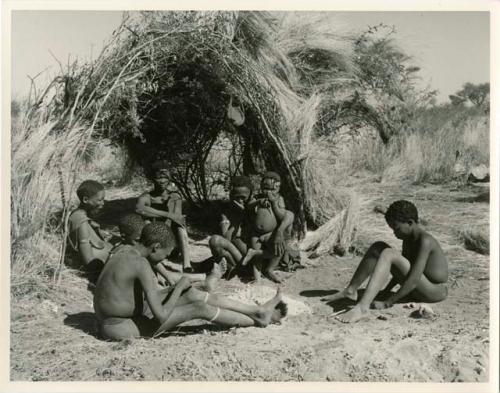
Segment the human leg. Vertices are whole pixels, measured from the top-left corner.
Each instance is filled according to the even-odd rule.
[[[357,290],[370,275],[373,271],[382,252],[386,249],[391,247],[387,243],[379,241],[372,244],[366,252],[352,277],[349,284],[344,290],[329,296],[324,297],[322,300],[329,301],[335,301],[343,298],[347,298],[356,301],[358,297]]]
[[[186,293],[181,296],[178,301],[179,305],[196,302],[203,302],[221,308],[230,310],[244,314],[255,320],[258,325],[265,326],[270,323],[277,322],[287,314],[287,306],[282,300],[281,292],[278,288],[276,295],[267,302],[261,305],[253,304],[246,304],[229,298],[224,296],[213,294],[193,288],[190,288]]]
[[[396,269],[404,276],[409,272],[411,266],[409,261],[396,251],[393,249],[390,248],[383,250],[372,273],[365,291],[360,301],[348,312],[337,317],[341,321],[346,323],[358,321],[368,316],[370,306],[375,298],[386,282],[388,277],[391,272],[391,268]]]
[[[262,246],[262,244],[260,240],[260,236],[254,235],[250,238],[250,246],[247,250],[247,251],[241,262],[241,266],[246,266],[255,257],[263,255]]]
[[[158,328],[154,334],[156,336],[162,333],[170,330],[182,323],[196,319],[202,319],[229,327],[237,326],[242,327],[254,326],[255,322],[253,319],[243,314],[229,310],[222,309],[199,301],[177,306],[176,306],[169,318]]]
[[[209,246],[213,255],[217,257],[224,257],[230,266],[234,268],[236,265],[242,259],[242,254],[238,248],[229,240],[219,235],[213,235],[209,241]]]
[[[183,272],[191,272],[192,270],[189,250],[188,243],[188,237],[187,232],[185,228],[181,226],[177,226],[176,230],[177,234],[177,237],[182,258]]]

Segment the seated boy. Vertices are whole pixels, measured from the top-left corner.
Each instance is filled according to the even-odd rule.
[[[80,201],[80,206],[70,214],[68,222],[69,226],[68,242],[71,249],[78,254],[84,269],[87,273],[90,282],[95,283],[100,272],[109,255],[112,245],[106,241],[98,223],[92,220],[104,205],[105,192],[103,186],[98,182],[91,180],[86,180],[77,188],[77,194]]]
[[[208,242],[213,255],[219,258],[225,258],[231,270],[234,270],[240,263],[247,250],[247,246],[242,235],[242,229],[245,224],[245,205],[250,201],[253,187],[250,178],[243,176],[236,176],[231,181],[229,201],[225,206],[221,215],[220,228],[220,234],[213,235]]]
[[[161,223],[152,223],[144,226],[139,243],[112,255],[99,277],[94,295],[94,307],[101,335],[105,338],[118,340],[139,337],[150,337],[172,329],[179,324],[196,319],[202,319],[228,327],[264,326],[278,322],[287,314],[287,305],[282,301],[279,289],[274,298],[262,305],[248,305],[220,296],[211,294],[192,288],[187,278],[182,278],[174,287],[161,290],[157,288],[157,283],[152,267],[166,258],[174,249],[175,241],[171,228]]]
[[[153,178],[154,188],[151,192],[144,192],[138,199],[135,211],[145,219],[152,222],[159,221],[163,221],[173,229],[180,247],[180,253],[182,257],[182,263],[183,271],[188,272],[192,270],[188,247],[188,236],[185,228],[184,219],[182,212],[182,199],[175,185],[171,180],[169,170],[163,167],[163,162],[155,165]]]
[[[165,283],[165,279],[168,285],[173,285],[177,282],[184,276],[188,278],[192,282],[204,281],[205,286],[210,293],[213,290],[217,282],[225,272],[225,262],[223,261],[219,264],[214,263],[210,272],[204,270],[205,267],[203,263],[193,263],[194,270],[201,273],[184,274],[177,271],[173,271],[171,264],[167,259],[153,266],[153,270],[159,275],[158,279]],[[139,244],[142,231],[146,223],[140,215],[136,213],[130,213],[119,219],[119,229],[123,242],[112,250],[111,253],[114,254],[119,252],[126,247],[134,246]]]
[[[400,200],[391,204],[385,214],[386,220],[397,238],[403,240],[402,255],[384,242],[376,242],[369,249],[361,261],[348,286],[340,292],[322,299],[329,301],[335,301],[342,298],[348,298],[354,301],[358,300],[357,290],[368,277],[371,277],[360,301],[349,311],[336,317],[341,321],[346,323],[358,321],[368,316],[370,306],[379,309],[391,307],[395,303],[405,298],[415,301],[432,302],[438,302],[443,300],[447,297],[448,262],[437,240],[423,229],[418,222],[418,213],[416,208],[410,201]],[[392,278],[383,292],[391,294],[383,301],[373,301],[381,290],[391,274]],[[396,284],[400,284],[400,288],[394,293],[390,291]]]
[[[281,280],[274,271],[278,264],[283,254],[284,250],[270,250],[271,242],[276,236],[280,236],[280,241],[283,242],[283,233],[290,233],[293,220],[293,214],[285,209],[285,205],[283,197],[279,194],[281,183],[281,178],[276,172],[267,172],[263,177],[261,183],[261,193],[256,196],[254,200],[250,201],[247,205],[246,212],[250,222],[247,227],[249,231],[249,247],[245,256],[242,261],[243,267],[254,259],[263,259],[257,257],[265,257],[269,259],[269,263],[264,269],[264,274],[270,279],[275,282],[281,282]],[[258,280],[260,275],[257,268],[256,263],[252,264],[255,281]]]

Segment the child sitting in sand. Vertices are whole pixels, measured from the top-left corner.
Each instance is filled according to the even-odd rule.
[[[137,337],[151,337],[172,329],[182,323],[196,319],[202,319],[228,327],[265,326],[278,322],[287,314],[287,305],[282,301],[279,289],[274,298],[262,305],[248,305],[220,296],[211,294],[192,288],[188,278],[183,278],[172,288],[158,289],[152,267],[166,258],[173,250],[175,242],[171,229],[161,223],[152,223],[144,226],[139,243],[111,256],[98,279],[94,296],[94,307],[101,335],[107,339],[121,340]]]
[[[437,240],[423,229],[419,224],[417,208],[410,201],[400,200],[391,204],[385,214],[385,219],[397,238],[403,240],[402,250],[401,254],[383,242],[376,242],[370,247],[357,268],[347,288],[335,294],[322,299],[328,301],[335,301],[342,298],[347,298],[354,301],[358,300],[357,290],[368,277],[371,277],[361,299],[351,310],[336,317],[341,321],[346,323],[358,321],[368,316],[370,306],[377,309],[387,308],[406,297],[414,301],[437,302],[444,300],[447,296],[448,262]],[[390,295],[383,301],[373,301],[387,280],[391,273],[392,278],[383,292]],[[400,288],[395,292],[390,292],[396,284],[400,284]]]
[[[174,265],[166,259],[153,266],[153,270],[159,275],[158,278],[163,284],[172,285],[176,283],[184,276],[188,278],[192,282],[196,282],[203,281],[206,289],[210,292],[214,289],[217,282],[225,272],[226,268],[225,260],[218,264],[214,262],[209,271],[205,265],[206,261],[198,263],[193,263],[193,270],[198,273],[179,273]],[[113,254],[120,252],[124,249],[139,244],[142,231],[146,223],[142,217],[136,213],[129,213],[119,219],[119,229],[123,242],[118,246],[114,248],[111,252]]]
[[[274,270],[277,266],[282,256],[284,250],[270,250],[271,241],[278,232],[281,236],[286,232],[290,232],[293,221],[293,213],[286,210],[283,197],[279,194],[281,183],[281,178],[276,172],[267,172],[263,177],[261,181],[261,193],[256,195],[255,199],[248,203],[246,208],[249,221],[249,247],[244,258],[242,260],[242,266],[246,265],[255,259],[260,261],[261,257],[269,257],[269,264],[264,268],[263,273],[270,279],[275,282],[281,282],[281,279],[275,274]],[[253,263],[254,280],[261,278],[257,268],[257,263]]]
[[[245,207],[251,198],[253,186],[250,178],[243,176],[236,176],[231,181],[229,196],[230,200],[224,206],[220,222],[220,234],[213,235],[210,239],[209,245],[213,255],[218,258],[225,258],[229,265],[229,268],[234,271],[247,251],[247,245],[242,235],[245,218]]]
[[[101,230],[99,224],[93,220],[104,205],[105,192],[102,184],[92,180],[86,180],[77,188],[77,194],[80,201],[80,206],[70,214],[68,223],[69,227],[68,242],[71,249],[77,253],[90,282],[94,284],[108,257],[113,246],[105,240],[104,234]]]
[[[154,164],[154,173],[153,177],[154,189],[150,192],[143,193],[138,199],[135,211],[145,219],[152,222],[159,221],[163,221],[172,228],[177,237],[177,241],[180,246],[180,253],[182,257],[182,266],[184,272],[191,272],[192,270],[188,247],[188,236],[185,227],[184,218],[182,214],[182,199],[174,183],[172,182],[170,173],[164,162]]]

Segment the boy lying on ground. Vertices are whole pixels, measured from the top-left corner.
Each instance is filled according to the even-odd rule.
[[[354,274],[347,288],[335,294],[322,299],[328,301],[335,301],[342,298],[348,298],[354,301],[358,300],[357,290],[368,277],[371,277],[360,301],[349,311],[336,317],[341,321],[346,323],[358,321],[368,316],[370,306],[377,309],[387,308],[406,297],[411,301],[436,302],[443,301],[447,297],[448,262],[437,240],[423,229],[418,222],[418,209],[410,202],[401,199],[390,205],[385,214],[386,220],[397,238],[403,240],[402,255],[384,242],[377,242],[370,246]],[[383,301],[373,301],[391,274],[392,278],[382,293],[389,296]],[[390,291],[399,283],[401,287],[394,293]]]
[[[94,296],[94,308],[98,320],[100,333],[104,338],[117,340],[138,337],[151,337],[172,329],[182,323],[195,319],[202,319],[228,327],[266,326],[280,321],[287,314],[287,305],[282,301],[279,289],[274,298],[262,305],[248,305],[220,296],[192,288],[188,278],[182,278],[173,288],[159,289],[152,267],[166,258],[173,250],[175,242],[171,229],[162,223],[152,223],[144,226],[139,243],[111,256],[98,279]]]
[[[167,260],[164,260],[153,266],[153,270],[160,276],[157,278],[165,284],[165,279],[168,285],[173,285],[179,281],[183,276],[187,277],[191,282],[197,282],[202,281],[206,289],[210,292],[215,288],[217,282],[225,272],[226,265],[224,260],[218,264],[214,263],[210,271],[205,270],[209,264],[204,261],[200,263],[192,263],[194,273],[182,273],[175,269],[175,264]],[[112,254],[118,253],[126,247],[134,246],[139,244],[142,231],[146,223],[141,216],[135,213],[128,213],[119,220],[119,228],[121,236],[123,240],[122,244],[111,251]]]
[[[77,188],[77,194],[80,201],[80,206],[70,214],[68,222],[69,226],[68,242],[72,250],[77,253],[90,282],[95,283],[99,274],[108,258],[112,247],[110,243],[105,240],[104,234],[101,230],[99,224],[92,219],[101,210],[104,205],[105,192],[103,186],[98,182],[91,180],[86,180]]]

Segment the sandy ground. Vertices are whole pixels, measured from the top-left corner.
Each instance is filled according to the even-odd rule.
[[[449,298],[443,302],[431,306],[436,314],[432,320],[411,317],[411,311],[400,305],[381,311],[373,311],[369,320],[350,325],[341,324],[332,317],[332,312],[346,307],[350,303],[325,304],[320,298],[344,287],[360,259],[356,256],[341,258],[330,256],[306,261],[307,268],[298,271],[283,284],[283,291],[290,304],[290,314],[281,324],[265,328],[243,328],[224,330],[200,321],[193,326],[182,327],[167,337],[154,340],[139,340],[120,342],[104,342],[96,338],[91,294],[86,288],[86,282],[67,270],[63,278],[64,284],[58,292],[51,292],[39,298],[28,297],[14,300],[11,307],[11,379],[63,381],[95,380],[296,381],[398,381],[471,382],[488,380],[489,323],[489,257],[465,250],[456,237],[457,231],[465,224],[488,228],[489,203],[474,200],[484,189],[473,187],[457,188],[436,186],[403,188],[371,184],[357,187],[361,194],[370,196],[363,206],[363,214],[360,224],[359,243],[365,245],[377,239],[390,240],[397,246],[382,216],[372,212],[373,206],[390,202],[403,197],[413,199],[427,222],[426,227],[441,243],[450,261]],[[262,300],[272,295],[275,287],[268,280],[256,285],[244,284],[235,279],[222,283],[217,292],[245,301]],[[194,259],[210,254],[205,241],[192,242]]]

